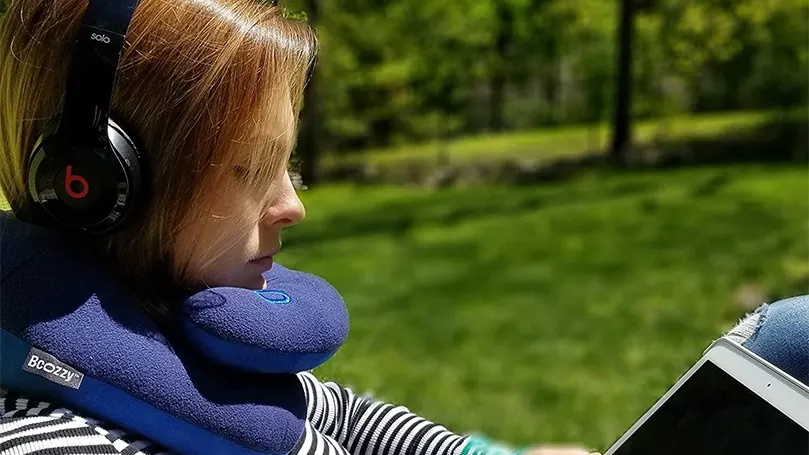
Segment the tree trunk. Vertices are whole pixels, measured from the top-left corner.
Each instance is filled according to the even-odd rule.
[[[503,130],[503,125],[504,97],[506,81],[502,74],[498,73],[493,76],[490,82],[490,130],[494,132],[499,132]]]
[[[495,61],[490,83],[490,130],[497,132],[502,131],[504,124],[504,113],[505,91],[507,82],[506,71],[506,67],[509,55],[508,56],[509,45],[512,38],[514,25],[512,14],[508,7],[501,2],[497,2],[498,31],[495,46]]]
[[[631,107],[632,59],[632,46],[634,26],[634,10],[633,0],[621,0],[620,8],[618,34],[617,86],[612,146],[610,153],[610,158],[617,163],[624,160],[626,152],[631,140],[631,121],[630,117]]]
[[[298,143],[298,152],[301,162],[301,178],[304,185],[310,186],[317,183],[318,173],[318,160],[321,150],[320,132],[322,127],[321,123],[320,106],[318,93],[319,89],[319,80],[318,73],[315,69],[311,75],[309,82],[304,94],[304,105],[302,113],[303,122]],[[318,24],[319,9],[318,0],[305,0],[305,9],[309,23],[314,27]]]

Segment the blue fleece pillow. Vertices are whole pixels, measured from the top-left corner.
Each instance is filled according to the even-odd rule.
[[[253,344],[264,351],[260,362],[285,361],[276,370],[290,373],[265,374],[229,369],[183,339],[166,336],[134,302],[127,287],[109,272],[109,267],[77,245],[76,238],[40,228],[0,215],[0,286],[3,292],[0,301],[0,386],[64,406],[133,431],[182,454],[285,454],[292,450],[303,434],[307,408],[301,382],[291,373],[295,365],[313,365],[335,349],[346,328],[345,313],[332,294],[328,310],[314,312],[308,338],[298,339],[290,332],[305,326],[306,311],[294,313],[294,323],[280,319],[282,313],[271,313],[277,318],[245,329],[285,333],[289,336],[262,336]],[[231,330],[242,326],[231,325],[230,331],[217,332],[207,342],[251,340]],[[223,317],[211,307],[209,313],[198,306],[189,305],[200,312],[194,316],[202,325]],[[300,304],[301,309],[309,307],[302,289],[289,291],[290,304]],[[227,301],[222,309],[242,306]],[[304,276],[278,269],[299,280]],[[303,354],[304,363],[294,358],[293,353]],[[325,336],[315,328],[328,327]],[[321,294],[315,294],[313,302],[320,302]],[[266,301],[268,307],[279,304]],[[242,355],[238,349],[230,354]]]
[[[223,287],[209,289],[192,296],[184,302],[181,324],[190,340],[207,357],[226,366],[246,371],[273,373],[295,373],[315,368],[333,356],[346,340],[349,327],[347,310],[339,293],[323,279],[275,264],[270,271],[263,273],[268,287],[262,291],[253,291],[241,288]]]

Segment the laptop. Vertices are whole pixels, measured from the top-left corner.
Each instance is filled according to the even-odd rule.
[[[603,455],[809,455],[809,387],[785,374],[777,368],[737,343],[722,337],[705,350],[704,356]]]

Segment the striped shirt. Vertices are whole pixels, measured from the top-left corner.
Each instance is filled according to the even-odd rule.
[[[311,373],[306,372],[297,374],[303,385],[307,402],[307,417],[304,434],[291,453],[297,455],[363,455],[367,454],[438,455],[459,455],[470,452],[468,445],[470,438],[454,434],[444,427],[413,414],[407,408],[377,401],[367,396],[358,396],[350,388],[344,388],[333,382],[322,383]],[[71,412],[54,404],[19,395],[13,392],[0,389],[3,415],[0,419],[0,455],[78,455],[113,454],[136,455],[169,455],[173,453],[139,435],[112,427],[103,422]]]

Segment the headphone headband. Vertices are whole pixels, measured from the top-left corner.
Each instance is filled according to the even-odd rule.
[[[56,134],[63,137],[70,137],[69,142],[81,146],[88,146],[100,140],[106,140],[112,93],[116,78],[117,68],[123,48],[125,36],[139,0],[90,0],[75,41],[69,69],[64,105]]]

